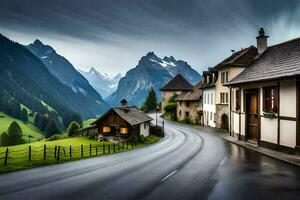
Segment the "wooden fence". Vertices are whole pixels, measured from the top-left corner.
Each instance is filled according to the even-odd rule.
[[[75,146],[67,146],[69,147],[61,146],[47,146],[46,144],[42,146],[29,146],[22,149],[15,150],[12,148],[7,147],[5,151],[0,152],[0,167],[2,163],[5,166],[23,163],[23,162],[46,161],[57,162],[75,159],[79,159],[89,157],[99,156],[102,155],[115,153],[136,147],[137,143],[133,141],[126,141],[126,142],[106,144],[95,144]]]

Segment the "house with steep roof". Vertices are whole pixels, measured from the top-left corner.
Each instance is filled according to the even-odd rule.
[[[146,114],[141,111],[135,106],[127,106],[127,100],[121,100],[122,106],[117,108],[112,108],[99,118],[90,125],[95,129],[97,134],[106,137],[115,137],[128,138],[133,139],[141,135],[145,137],[149,136],[150,123],[153,119]]]
[[[202,84],[200,88],[202,91],[202,99],[203,121],[203,125],[205,126],[216,127],[215,119],[216,111],[215,99],[216,93],[215,84],[218,78],[218,71],[213,68],[209,68],[209,70],[207,71],[203,71],[202,78],[203,76],[202,83]]]
[[[192,89],[191,91],[184,92],[175,98],[177,105],[176,110],[177,120],[180,121],[190,122],[196,124],[203,124],[203,120],[202,101],[202,92],[201,88],[202,84],[202,81],[201,81],[195,85]]]
[[[263,29],[260,29],[257,39],[257,43],[258,55],[254,61],[242,72],[225,85],[229,87],[232,94],[231,121],[231,127],[230,131],[231,135],[245,141],[276,150],[292,153],[299,151],[300,145],[300,38],[295,39],[271,46],[267,46],[267,37]]]
[[[222,129],[229,130],[230,124],[229,125],[230,113],[230,89],[223,84],[225,84],[230,81],[238,75],[248,67],[254,60],[257,55],[257,50],[255,46],[250,46],[250,47],[242,49],[234,53],[230,56],[218,64],[214,68],[218,73],[215,85],[215,105],[216,113],[215,117],[216,127]]]
[[[177,74],[176,76],[163,86],[160,90],[162,93],[162,108],[164,111],[165,104],[166,106],[170,99],[178,96],[184,92],[191,91],[192,91],[193,85],[190,84],[181,74]]]

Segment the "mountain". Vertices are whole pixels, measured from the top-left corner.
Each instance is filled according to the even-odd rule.
[[[118,74],[114,77],[110,77],[109,75],[105,74],[104,75],[99,72],[94,68],[92,67],[88,72],[78,69],[78,70],[89,82],[96,90],[99,94],[101,94],[103,98],[105,98],[109,96],[111,94],[117,89],[118,83],[122,76],[120,73]]]
[[[153,87],[159,100],[161,96],[159,89],[166,83],[176,75],[180,72],[190,83],[194,84],[201,80],[201,76],[185,62],[180,60],[176,60],[173,56],[162,59],[156,56],[153,52],[149,52],[147,55],[142,57],[138,63],[136,67],[128,71],[125,76],[120,79],[117,90],[111,95],[105,99],[108,102],[113,106],[119,105],[119,101],[125,97],[130,104],[140,106],[145,99],[151,87]]]
[[[89,84],[88,80],[86,80],[84,76],[80,74],[68,60],[62,56],[56,53],[56,52],[52,47],[48,45],[44,45],[40,40],[37,40],[25,47],[29,50],[37,57],[38,57],[47,68],[51,74],[55,77],[62,83],[66,85],[73,91],[74,95],[84,103],[83,108],[80,108],[82,115],[88,117],[94,117],[98,114],[102,113],[109,107],[104,101],[99,93]],[[70,99],[66,99],[67,102]]]
[[[93,117],[103,109],[103,104],[99,101],[95,99],[89,98],[80,92],[75,92],[68,86],[62,83],[53,75],[49,71],[42,61],[24,46],[18,43],[12,41],[0,34],[0,96],[7,95],[16,99],[21,103],[31,109],[37,112],[45,112],[45,108],[44,103],[55,109],[61,117],[68,115],[70,116],[76,113],[80,114],[84,118]]]

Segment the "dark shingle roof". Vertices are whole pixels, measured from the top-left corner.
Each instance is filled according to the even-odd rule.
[[[176,98],[177,101],[196,101],[201,99],[202,95],[202,90],[200,89],[202,85],[202,81],[201,81],[194,86],[192,91],[185,92],[183,93],[177,97]]]
[[[230,56],[214,67],[217,68],[223,67],[228,65],[233,66],[248,66],[254,59],[257,55],[257,51],[256,47],[252,46],[249,47],[244,49],[243,49],[234,53]]]
[[[135,125],[150,121],[154,120],[146,114],[139,110],[137,107],[133,106],[129,106],[129,107],[112,108],[102,116],[92,123],[92,125],[95,124],[102,119],[107,115],[113,111],[128,123],[132,126]]]
[[[192,90],[192,86],[193,87],[181,74],[178,74],[165,85],[159,90],[163,91],[187,91]]]
[[[300,38],[292,40],[279,44],[270,47],[254,62],[240,74],[230,81],[227,85],[242,84],[242,83],[262,81],[273,80],[283,78],[296,76],[300,75]]]

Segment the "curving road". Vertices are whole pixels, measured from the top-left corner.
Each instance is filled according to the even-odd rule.
[[[173,122],[165,122],[166,137],[157,143],[143,148],[117,154],[34,169],[0,176],[0,199],[30,200],[39,199],[47,200],[68,199],[93,199],[114,200],[157,199],[187,200],[192,199],[245,199],[300,199],[300,169],[224,141],[215,135],[212,130],[198,127],[194,128]]]

